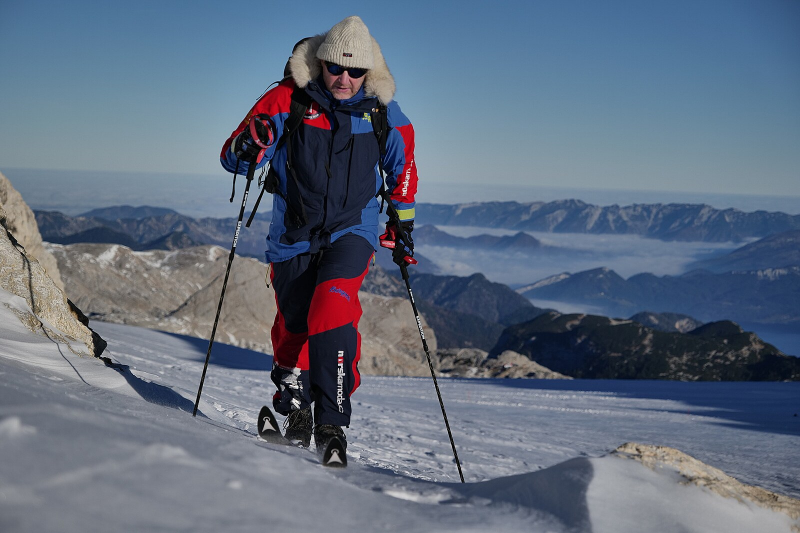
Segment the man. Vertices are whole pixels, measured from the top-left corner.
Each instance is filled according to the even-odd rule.
[[[273,398],[274,409],[285,416],[286,438],[308,447],[313,433],[318,451],[335,437],[347,445],[342,427],[349,427],[351,411],[350,396],[359,385],[360,338],[357,327],[362,312],[357,294],[378,244],[380,167],[386,172],[386,189],[402,223],[399,229],[390,221],[380,241],[393,248],[395,263],[413,262],[413,243],[398,236],[412,231],[417,177],[414,159],[414,129],[393,99],[396,86],[376,41],[360,18],[352,15],[335,25],[329,32],[298,42],[287,66],[290,76],[261,97],[223,146],[221,157],[223,167],[230,172],[246,172],[249,165],[271,163],[268,179],[275,192],[266,252],[278,309],[272,331],[274,362],[271,378],[278,389]],[[301,123],[291,135],[285,135],[294,91],[304,92],[310,103]],[[371,118],[380,106],[387,106],[388,130],[384,157]]]

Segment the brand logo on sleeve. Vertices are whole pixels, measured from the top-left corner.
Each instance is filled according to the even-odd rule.
[[[414,160],[412,159],[404,175],[401,194],[405,197],[407,195],[410,184],[411,174],[414,163]]]

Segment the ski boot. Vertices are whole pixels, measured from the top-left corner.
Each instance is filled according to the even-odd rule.
[[[294,444],[306,448],[310,446],[313,425],[311,407],[305,408],[290,412],[284,422],[284,436]]]

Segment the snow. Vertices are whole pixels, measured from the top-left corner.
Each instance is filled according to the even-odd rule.
[[[517,289],[517,292],[522,293],[535,289],[540,288],[554,284],[562,281],[571,277],[570,273],[565,272],[560,274],[554,275],[547,278],[539,281],[535,283]]]
[[[19,417],[9,417],[0,421],[0,441],[17,437],[19,437],[36,433],[36,427],[23,425]]]
[[[120,247],[119,245],[112,245],[107,250],[97,257],[97,263],[106,268],[113,267],[114,262],[117,258]]]
[[[753,505],[746,505],[730,499],[709,496],[708,492],[696,486],[685,486],[670,480],[668,476],[648,469],[635,462],[626,461],[592,460],[593,474],[597,481],[590,484],[586,497],[594,531],[616,531],[620,533],[647,531],[674,532],[684,531],[682,523],[686,516],[691,516],[691,531],[754,532],[780,531],[785,526],[777,515]],[[676,508],[680,510],[681,517],[675,513]],[[664,506],[663,501],[668,501],[670,505]]]
[[[477,531],[707,532],[790,532],[793,521],[788,516],[719,496],[695,485],[683,485],[671,469],[651,470],[637,462],[607,454],[626,440],[673,446],[745,482],[797,498],[800,494],[800,467],[798,463],[800,388],[796,383],[707,383],[523,380],[438,380],[467,482],[460,484],[431,379],[366,376],[354,398],[354,418],[348,433],[350,465],[346,470],[324,469],[307,450],[269,445],[255,437],[255,414],[273,393],[268,376],[271,357],[215,342],[198,416],[190,416],[207,348],[207,341],[120,325],[92,323],[110,345],[105,354],[118,364],[114,369],[93,358],[79,357],[46,337],[28,332],[5,305],[12,297],[0,291],[0,532],[182,531]]]
[[[210,246],[208,250],[208,261],[213,263],[215,261],[226,253],[224,249],[218,246]]]

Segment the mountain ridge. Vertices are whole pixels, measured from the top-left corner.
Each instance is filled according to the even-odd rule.
[[[701,269],[719,273],[735,271],[760,270],[771,268],[781,268],[793,266],[800,266],[800,230],[792,230],[770,235],[739,248],[723,256],[694,262],[687,267],[691,269]]]
[[[747,212],[732,208],[720,209],[704,204],[678,203],[598,206],[574,199],[546,202],[478,202],[454,204],[417,203],[415,219],[428,225],[474,226],[539,232],[637,235],[666,241],[737,242],[763,238],[773,234],[800,229],[800,216],[762,210]],[[195,226],[193,230],[180,229],[201,244],[222,244],[222,226],[235,227],[234,218],[192,218],[167,208],[119,206],[113,206],[89,211],[80,217],[69,217],[55,211],[35,211],[43,236],[59,233],[47,223],[45,213],[58,213],[63,219],[82,219],[96,225],[108,225],[119,231],[129,232],[140,243],[158,239],[177,229],[159,229],[163,233],[145,238],[137,233],[142,231],[143,220],[166,217],[173,217]],[[262,225],[262,231],[251,232],[262,238],[258,252],[248,249],[246,253],[253,256],[263,253],[263,239],[271,217],[269,212],[255,214],[254,221]],[[198,225],[214,226],[214,241],[197,237],[203,232]],[[526,238],[525,246],[531,247],[532,241]],[[122,225],[121,220],[140,221],[127,223]]]
[[[505,330],[497,344],[489,353],[489,358],[496,358],[505,351],[512,350],[552,370],[575,378],[596,379],[662,379],[686,381],[753,381],[800,380],[800,358],[789,356],[732,322],[722,321],[703,325],[687,333],[661,331],[630,320],[620,320],[594,315],[547,312],[527,322],[511,326]]]
[[[416,210],[417,220],[424,220],[427,224],[502,228],[515,230],[561,233],[627,234],[670,241],[736,242],[800,228],[800,215],[764,211],[746,212],[731,208],[717,209],[705,204],[644,204],[597,206],[573,199],[548,202],[479,202],[459,204],[418,204]]]
[[[586,305],[601,309],[604,314],[615,316],[627,316],[643,310],[686,314],[706,322],[728,319],[738,322],[766,324],[800,324],[800,265],[786,268],[770,268],[761,270],[729,272],[718,274],[702,270],[694,270],[678,276],[657,276],[647,273],[637,274],[626,279],[610,269],[603,267],[575,273],[562,273],[520,288],[517,292],[531,299]]]

